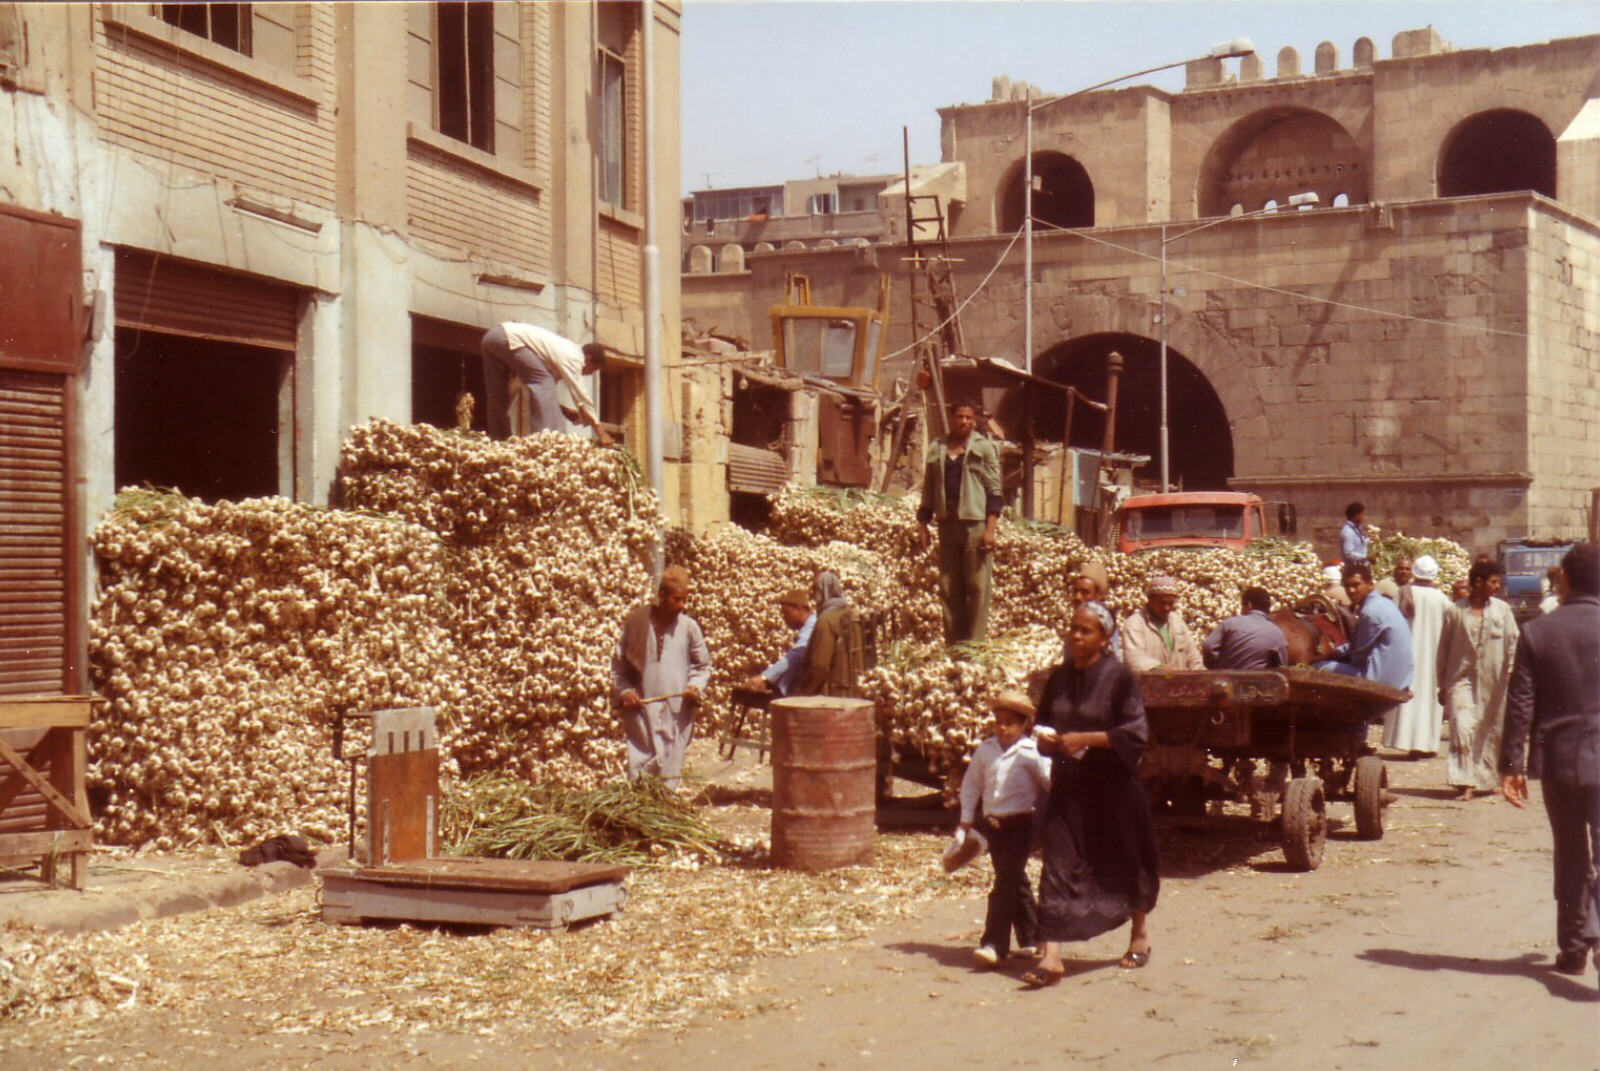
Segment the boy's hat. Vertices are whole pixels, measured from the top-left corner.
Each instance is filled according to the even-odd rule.
[[[951,873],[967,864],[988,849],[987,839],[976,829],[959,830],[956,836],[943,851],[941,858],[941,866],[946,873]]]
[[[1035,716],[1035,708],[1026,695],[1020,692],[1006,691],[993,696],[989,701],[988,706],[991,711],[1008,711],[1028,721],[1032,721]]]

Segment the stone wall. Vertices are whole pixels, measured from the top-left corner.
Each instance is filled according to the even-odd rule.
[[[1249,218],[1225,222],[1169,243],[1170,350],[1200,369],[1226,409],[1233,442],[1234,485],[1297,504],[1305,533],[1332,557],[1345,503],[1359,497],[1383,528],[1448,536],[1480,550],[1511,534],[1569,535],[1583,528],[1589,488],[1600,483],[1594,422],[1600,409],[1600,300],[1594,281],[1600,226],[1539,196],[1504,194]],[[1035,344],[1038,359],[1062,342],[1105,333],[1158,337],[1160,228],[1148,226],[1042,236],[1036,241]],[[871,302],[877,270],[852,251],[752,255],[747,277],[684,279],[685,315],[770,348],[767,308],[779,299],[786,270],[808,275],[818,303],[862,304]],[[1014,244],[984,290],[965,310],[961,320],[969,353],[1022,361],[1022,255]],[[957,240],[957,293],[968,296],[1006,248],[1009,237]],[[905,276],[895,270],[889,349],[902,350],[911,343]],[[887,366],[903,375],[906,356]]]
[[[1529,250],[1528,381],[1529,454],[1535,478],[1529,494],[1528,533],[1537,536],[1578,536],[1588,530],[1591,489],[1600,487],[1600,236],[1593,220],[1552,211],[1532,213]]]

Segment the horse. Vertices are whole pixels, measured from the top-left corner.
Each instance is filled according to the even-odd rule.
[[[1318,595],[1305,600],[1291,608],[1280,609],[1268,616],[1284,634],[1288,649],[1288,666],[1309,665],[1331,656],[1335,648],[1347,642],[1351,629],[1349,620],[1343,609],[1324,596]]]

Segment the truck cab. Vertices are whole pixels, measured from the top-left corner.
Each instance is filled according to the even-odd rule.
[[[1224,547],[1241,549],[1253,541],[1274,534],[1267,526],[1267,504],[1257,495],[1245,492],[1208,491],[1136,495],[1125,500],[1117,510],[1117,550],[1128,553],[1165,548],[1193,548]],[[1284,502],[1277,507],[1278,534],[1294,534],[1294,508]]]
[[[1568,540],[1542,540],[1514,537],[1501,541],[1497,549],[1497,558],[1502,569],[1504,586],[1503,596],[1510,605],[1519,624],[1539,615],[1541,602],[1545,592],[1543,581],[1549,569],[1560,564],[1563,557],[1573,544]]]

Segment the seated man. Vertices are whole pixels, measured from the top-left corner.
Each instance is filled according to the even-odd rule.
[[[1250,587],[1242,593],[1241,615],[1220,622],[1201,644],[1202,656],[1208,669],[1268,669],[1288,664],[1287,640],[1282,630],[1270,619],[1271,595],[1261,587]]]
[[[1147,605],[1129,616],[1122,624],[1122,660],[1134,673],[1157,670],[1200,670],[1204,667],[1197,643],[1176,608],[1179,596],[1178,582],[1172,577],[1162,575],[1151,578],[1147,586]]]
[[[748,678],[743,684],[752,691],[770,691],[781,697],[792,694],[804,668],[806,652],[816,623],[816,615],[811,612],[807,594],[803,590],[795,589],[784,594],[779,601],[780,615],[789,630],[798,630],[794,642],[781,656],[758,675]]]
[[[816,607],[816,623],[805,657],[805,665],[795,688],[797,695],[855,696],[858,677],[865,668],[865,651],[862,627],[854,609],[845,596],[840,578],[833,570],[823,569],[816,574],[810,596]]]
[[[1316,668],[1376,681],[1403,691],[1410,688],[1414,671],[1414,661],[1409,627],[1395,604],[1377,593],[1368,564],[1357,563],[1344,566],[1342,574],[1344,589],[1359,614],[1351,641],[1336,648],[1331,659],[1316,664]]]
[[[1315,668],[1375,681],[1408,692],[1412,683],[1415,666],[1410,631],[1399,608],[1392,602],[1377,593],[1368,564],[1359,562],[1346,565],[1342,573],[1344,589],[1359,613],[1351,641],[1335,649],[1332,659],[1316,663]],[[1364,744],[1367,726],[1359,724],[1353,727]]]

